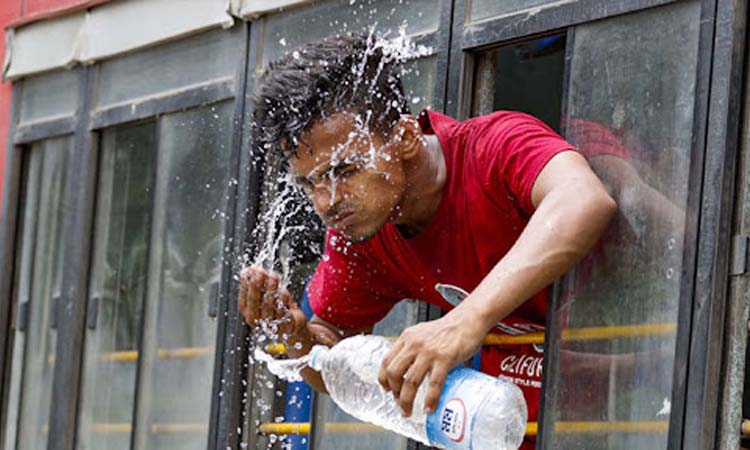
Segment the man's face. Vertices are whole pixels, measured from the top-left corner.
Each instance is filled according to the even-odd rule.
[[[396,212],[406,186],[402,163],[398,153],[399,143],[392,141],[386,142],[377,131],[366,129],[358,116],[350,113],[339,113],[316,123],[300,137],[301,144],[297,149],[297,155],[290,159],[291,172],[296,181],[313,203],[318,214],[327,226],[339,232],[352,241],[361,242],[373,237]]]

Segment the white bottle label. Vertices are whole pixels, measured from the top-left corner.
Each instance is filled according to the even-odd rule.
[[[466,421],[467,415],[464,403],[460,398],[451,398],[442,409],[440,414],[441,430],[451,441],[459,443],[462,442],[466,434]]]
[[[463,450],[471,448],[471,431],[474,414],[482,399],[482,392],[471,392],[470,386],[465,385],[467,381],[482,377],[479,373],[463,367],[458,367],[448,374],[436,411],[427,416],[426,430],[429,441],[434,445],[438,445],[451,450]]]

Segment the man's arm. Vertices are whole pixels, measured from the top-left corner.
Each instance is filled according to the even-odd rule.
[[[256,266],[251,266],[242,270],[240,277],[240,291],[238,301],[238,308],[248,325],[252,328],[270,329],[273,323],[277,328],[277,336],[270,337],[284,344],[289,358],[295,358],[308,354],[313,345],[319,344],[331,346],[343,338],[359,334],[372,332],[372,327],[360,329],[342,329],[314,315],[308,322],[304,314],[287,290],[279,286],[279,275]],[[327,393],[319,372],[306,368],[301,371],[302,377],[316,390]]]
[[[536,210],[523,232],[512,248],[496,265],[477,287],[460,305],[438,320],[418,324],[405,330],[385,358],[379,374],[379,381],[386,390],[391,390],[406,415],[410,415],[416,391],[427,373],[431,374],[424,408],[431,413],[436,407],[448,372],[473,354],[488,331],[498,322],[569,269],[584,256],[602,234],[616,210],[616,204],[582,156],[573,151],[561,153],[552,158],[538,176],[532,190],[532,202]]]
[[[322,344],[330,347],[336,344],[342,339],[360,334],[372,334],[372,327],[361,329],[346,329],[338,327],[326,321],[315,315],[310,320],[307,325],[307,329],[312,336],[312,341],[310,346],[287,346],[287,354],[292,358],[296,358],[308,354],[313,345]],[[322,393],[328,393],[321,376],[320,373],[306,366],[300,373],[304,380],[312,387],[316,390]]]

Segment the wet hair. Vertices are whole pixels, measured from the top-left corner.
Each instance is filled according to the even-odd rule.
[[[385,138],[393,129],[401,115],[409,112],[401,80],[403,72],[403,57],[387,45],[387,41],[371,33],[351,33],[336,35],[307,44],[269,64],[259,79],[253,100],[252,134],[255,145],[266,151],[280,152],[285,160],[296,154],[301,135],[317,122],[340,112],[352,112],[360,115],[368,128],[378,132]]]

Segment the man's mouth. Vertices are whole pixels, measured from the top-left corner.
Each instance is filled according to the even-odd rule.
[[[343,212],[337,215],[331,220],[330,224],[332,228],[339,229],[348,225],[354,220],[355,216],[354,211],[346,211],[348,212]]]

